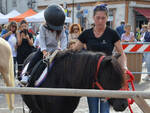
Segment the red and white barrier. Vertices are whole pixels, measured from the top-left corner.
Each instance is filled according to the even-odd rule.
[[[150,44],[146,43],[147,44],[141,43],[140,44],[134,43],[130,43],[126,44],[122,44],[122,45],[124,52],[135,52],[139,53],[146,52],[150,52]]]

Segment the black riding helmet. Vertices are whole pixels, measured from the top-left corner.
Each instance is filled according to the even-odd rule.
[[[53,30],[57,30],[56,31],[58,30],[62,30],[63,28],[63,27],[65,20],[65,14],[64,10],[61,6],[56,4],[51,4],[53,5],[47,6],[49,7],[45,10],[44,15],[46,21],[47,27]]]

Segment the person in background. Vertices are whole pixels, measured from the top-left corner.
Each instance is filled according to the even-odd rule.
[[[140,39],[143,43],[145,34],[146,33],[148,29],[147,28],[148,26],[144,24],[143,26],[142,24],[141,34],[141,38]]]
[[[2,29],[2,25],[0,25],[0,34],[1,36]]]
[[[121,37],[123,33],[125,33],[124,27],[125,25],[125,21],[123,19],[120,23],[120,26],[117,27],[116,30],[119,36]]]
[[[108,10],[106,6],[108,5],[104,4],[100,4],[102,5],[97,5],[94,9],[93,14],[93,18],[95,26],[92,28],[88,29],[84,31],[80,34],[76,43],[74,47],[73,48],[74,52],[76,50],[80,50],[84,47],[84,43],[87,47],[87,50],[95,52],[103,52],[107,55],[112,55],[112,52],[115,46],[117,52],[121,54],[120,61],[124,70],[128,69],[127,68],[127,60],[121,44],[120,38],[117,32],[110,28],[106,26],[106,24],[108,17]],[[96,97],[88,97],[89,112],[92,113],[109,113],[110,111],[110,106],[108,102]],[[100,111],[99,109],[100,107]]]
[[[134,34],[135,33],[131,32],[131,25],[127,24],[126,24],[124,28],[125,30],[125,34],[124,32],[121,36],[121,41],[124,42],[134,42],[135,40]]]
[[[9,24],[5,24],[4,27],[1,32],[1,38],[2,36],[7,42],[9,38],[9,34],[7,37],[3,37],[3,35],[4,35],[9,32],[7,31],[10,31],[10,27]]]
[[[81,33],[81,28],[79,24],[73,24],[70,26],[69,33],[69,41],[73,39],[77,39],[78,37]]]
[[[35,39],[33,46],[38,49],[39,47],[40,49],[40,45],[39,38],[40,34],[38,33]]]
[[[141,34],[139,26],[137,29],[136,27],[136,33],[135,38],[137,41],[141,41]]]
[[[144,53],[144,59],[146,64],[147,70],[147,72],[150,72],[150,53]],[[150,42],[150,22],[148,22],[147,28],[147,32],[145,32],[144,38],[144,42]],[[150,81],[150,74],[149,74],[144,78],[143,79],[143,80],[148,81]]]
[[[23,84],[27,84],[28,82],[29,77],[32,70],[32,69],[36,63],[50,54],[51,54],[56,50],[58,49],[63,50],[67,48],[67,40],[64,29],[65,15],[64,9],[59,5],[55,4],[52,4],[46,9],[44,13],[44,17],[46,21],[46,23],[42,25],[41,24],[40,31],[39,41],[40,43],[40,48],[34,55],[31,60],[27,69],[26,73],[23,74],[21,82]]]
[[[7,38],[7,40],[11,48],[13,57],[14,65],[14,74],[16,77],[16,69],[17,57],[16,59],[17,55],[17,23],[13,21],[11,22],[10,22],[8,26],[9,26],[9,28],[7,32],[8,33],[3,34],[2,38],[5,38],[3,39]]]
[[[67,39],[67,45],[69,41],[68,40],[69,31],[67,23],[66,25],[65,23],[64,28]]]
[[[20,28],[17,34],[18,43],[17,44],[18,48],[17,49],[17,54],[18,70],[18,78],[20,81],[21,77],[20,79],[20,74],[22,70],[22,66],[24,62],[24,61],[29,55],[30,54],[33,52],[33,38],[32,34],[28,32],[28,23],[24,20],[23,19],[20,23]]]

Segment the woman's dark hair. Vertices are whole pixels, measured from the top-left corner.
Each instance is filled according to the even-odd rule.
[[[28,23],[24,20],[23,19],[20,23],[20,25],[25,24],[26,24]]]
[[[10,31],[11,26],[12,26],[16,27],[16,30],[14,32],[15,34],[17,30],[17,23],[15,21],[11,21],[13,22],[10,22],[8,26],[10,27],[8,27]]]
[[[108,17],[108,10],[106,6],[108,5],[106,4],[99,4],[101,5],[97,5],[94,9],[93,17],[94,15],[95,17],[96,12],[100,11],[104,11]]]

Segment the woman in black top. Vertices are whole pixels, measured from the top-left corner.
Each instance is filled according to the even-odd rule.
[[[28,23],[24,20],[23,19],[20,23],[20,32],[17,33],[18,42],[16,43],[18,43],[17,54],[18,70],[18,76],[20,80],[20,74],[22,70],[22,66],[24,61],[28,56],[28,55],[32,53],[33,49],[33,36],[32,34],[28,32]]]
[[[100,5],[96,6],[93,13],[94,13],[93,16],[95,26],[93,28],[86,30],[83,32],[81,34],[78,38],[78,40],[73,50],[79,50],[83,48],[84,44],[86,44],[87,50],[94,51],[98,51],[106,53],[106,55],[112,55],[112,52],[114,48],[115,47],[118,53],[119,52],[121,54],[120,61],[122,65],[126,70],[127,68],[127,63],[125,54],[124,54],[120,40],[120,38],[116,32],[110,28],[106,26],[106,24],[108,17],[108,11],[105,3]],[[98,113],[98,106],[99,98],[88,98],[89,109],[90,113]],[[109,113],[109,104],[106,102],[100,101],[100,113]]]

